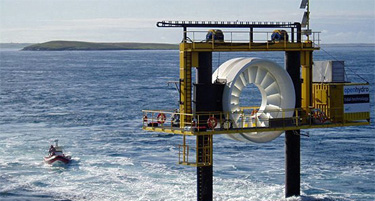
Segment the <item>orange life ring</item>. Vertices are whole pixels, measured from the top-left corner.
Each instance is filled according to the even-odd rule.
[[[166,120],[166,115],[163,113],[159,113],[157,116],[157,121],[159,124],[163,124]]]
[[[253,109],[251,113],[251,116],[254,116],[258,111],[258,109]]]
[[[217,120],[214,116],[210,117],[209,117],[207,121],[208,126],[210,129],[214,129],[217,125],[218,121]]]

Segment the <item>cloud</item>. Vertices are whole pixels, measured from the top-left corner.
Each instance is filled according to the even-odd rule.
[[[370,19],[373,19],[375,16],[375,12],[371,12],[361,11],[363,12],[357,11],[346,12],[340,11],[333,11],[329,12],[319,12],[313,13],[311,14],[312,18],[317,19],[326,19],[345,20],[349,19],[353,20]]]
[[[4,41],[27,42],[43,42],[47,40],[51,40],[62,39],[69,40],[104,41],[102,40],[111,41],[125,41],[121,36],[126,34],[127,36],[126,41],[132,41],[141,35],[147,35],[141,32],[147,33],[150,30],[156,30],[156,20],[154,19],[117,18],[94,18],[92,19],[55,20],[45,20],[39,21],[38,25],[35,26],[3,28],[0,30],[1,40]],[[133,34],[133,38],[129,36]]]
[[[82,19],[66,20],[50,21],[46,20],[45,23],[49,24],[53,23],[55,25],[44,26],[44,28],[49,29],[89,29],[114,28],[146,28],[155,27],[156,21],[155,19],[146,19],[126,18],[95,18],[91,19]]]
[[[97,18],[93,19],[86,19],[64,20],[45,20],[38,26],[1,29],[0,32],[2,37],[0,42],[44,42],[52,40],[73,40],[99,42],[153,42],[174,43],[178,43],[181,41],[182,35],[181,29],[161,29],[156,27],[157,20],[153,19],[116,18]]]

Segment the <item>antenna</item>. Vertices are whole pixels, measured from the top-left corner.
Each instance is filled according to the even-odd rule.
[[[308,13],[306,12],[305,11],[302,19],[301,25],[304,29],[308,24]]]
[[[309,35],[311,35],[311,30],[309,28],[310,11],[309,6],[309,0],[302,0],[301,2],[300,9],[306,9],[306,12],[305,10],[302,20],[301,25],[304,29],[305,28],[307,29],[302,32],[307,36],[307,40],[309,40]]]
[[[301,2],[300,9],[305,9],[308,3],[308,0],[302,0]]]

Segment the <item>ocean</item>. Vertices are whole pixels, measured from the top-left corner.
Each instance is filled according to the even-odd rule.
[[[40,51],[20,51],[12,49],[0,49],[0,200],[186,200],[196,200],[196,168],[178,165],[178,146],[182,141],[182,136],[142,131],[142,109],[172,109],[178,107],[178,93],[172,85],[168,86],[167,81],[177,81],[179,74],[179,50],[158,51],[154,50],[142,51],[61,51],[56,52]],[[245,200],[288,200],[315,201],[352,200],[371,201],[375,200],[374,73],[375,65],[375,45],[326,45],[322,50],[314,52],[314,60],[345,60],[348,80],[355,82],[363,82],[361,77],[371,83],[371,126],[302,130],[305,135],[301,136],[301,196],[284,199],[284,186],[285,174],[284,135],[268,143],[257,144],[232,141],[223,136],[214,136],[214,200],[240,201]],[[68,167],[50,167],[43,162],[43,157],[47,155],[48,149],[56,138],[66,151],[73,156],[73,160]],[[284,53],[257,52],[253,53],[215,53],[213,59],[214,69],[225,61],[235,57],[258,57],[272,60],[283,66]]]

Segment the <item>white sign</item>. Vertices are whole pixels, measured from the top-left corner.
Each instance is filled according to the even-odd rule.
[[[365,94],[369,94],[370,91],[369,86],[370,85],[351,85],[349,86],[344,86],[344,95],[350,95]]]
[[[365,112],[369,112],[370,110],[369,91],[370,93],[369,85],[353,85],[349,86],[344,86],[344,113],[352,113]]]

